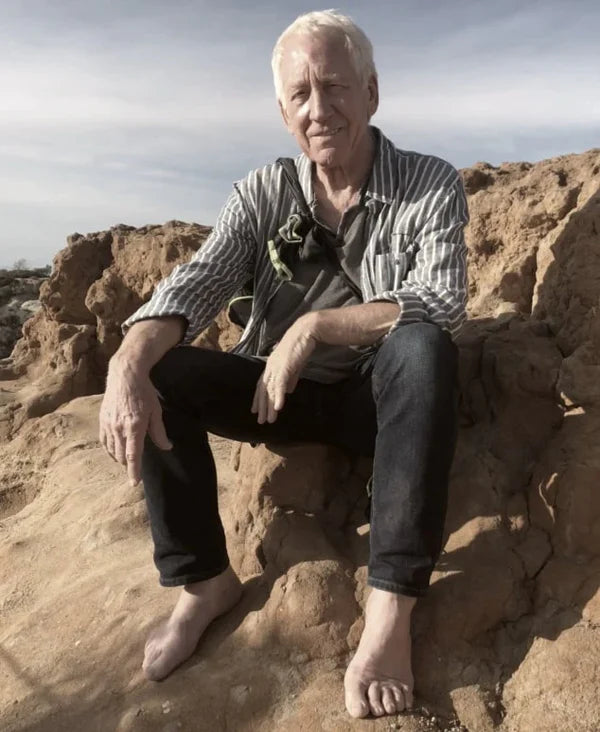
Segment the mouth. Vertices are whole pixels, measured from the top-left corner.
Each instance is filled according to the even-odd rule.
[[[319,138],[327,138],[332,137],[338,134],[342,129],[340,126],[339,128],[335,128],[331,130],[328,130],[317,133],[312,135],[312,137]]]

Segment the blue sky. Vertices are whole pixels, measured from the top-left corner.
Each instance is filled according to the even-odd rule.
[[[296,155],[295,143],[282,126],[275,101],[270,70],[270,53],[277,36],[299,13],[320,8],[305,2],[204,2],[200,0],[3,0],[0,27],[0,215],[2,219],[0,266],[9,266],[20,257],[37,266],[49,263],[71,232],[97,231],[121,222],[137,226],[174,219],[212,224],[234,180],[282,154]],[[437,154],[461,168],[482,159],[495,164],[509,160],[534,160],[600,146],[600,3],[596,0],[505,2],[498,3],[470,0],[374,0],[340,3],[336,7],[352,16],[372,40],[380,79],[380,108],[373,120],[399,147]]]

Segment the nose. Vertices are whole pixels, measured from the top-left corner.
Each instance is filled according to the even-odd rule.
[[[328,119],[331,114],[331,105],[325,90],[316,86],[312,88],[309,103],[310,120],[320,123]]]

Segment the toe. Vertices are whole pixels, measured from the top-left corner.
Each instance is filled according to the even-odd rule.
[[[392,689],[388,686],[382,686],[381,696],[382,704],[384,709],[387,714],[396,714],[396,701]]]
[[[413,706],[413,695],[411,687],[404,684],[401,687],[403,693],[405,709],[411,709]]]
[[[146,651],[142,666],[145,677],[152,681],[160,681],[164,676],[163,670],[164,662],[162,650],[160,647],[150,646]]]
[[[397,712],[403,712],[406,706],[404,693],[401,687],[393,686],[391,689],[395,702]]]
[[[344,680],[345,696],[345,703],[348,713],[355,718],[361,718],[367,716],[370,710],[369,705],[366,699],[366,684],[352,674],[347,674]]]
[[[374,716],[382,716],[385,712],[384,708],[381,701],[381,687],[379,682],[374,681],[369,685],[368,692],[368,698],[371,711]]]
[[[142,667],[145,673],[152,667],[160,656],[160,649],[152,645],[148,645],[145,650],[143,663]]]
[[[405,710],[411,709],[413,705],[413,696],[411,687],[405,684],[398,683],[391,686],[392,691],[396,704],[396,709],[398,713]]]
[[[144,661],[142,667],[145,675],[148,680],[155,681],[159,681],[164,675],[161,671],[159,662],[158,664],[157,661],[158,659],[153,659],[150,661]]]
[[[363,700],[351,699],[346,698],[346,708],[349,714],[354,718],[363,718],[368,716],[370,710],[368,705],[366,701]]]

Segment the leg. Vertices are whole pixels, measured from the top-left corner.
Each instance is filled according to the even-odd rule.
[[[377,435],[375,449],[368,584],[373,588],[367,602],[365,627],[357,652],[347,670],[345,680],[347,709],[353,717],[399,712],[412,703],[413,680],[411,666],[410,616],[417,598],[426,592],[432,570],[440,552],[447,497],[447,484],[456,438],[456,384],[457,350],[447,335],[431,323],[402,326],[385,341],[375,358],[372,374],[372,389],[377,412]]]
[[[155,549],[154,556],[162,584],[166,586],[184,585],[179,600],[169,620],[152,634],[146,646],[144,669],[148,677],[157,680],[166,676],[192,653],[201,635],[212,620],[232,607],[241,597],[241,584],[229,565],[223,528],[218,511],[216,472],[206,430],[243,441],[280,441],[318,439],[325,435],[323,402],[325,391],[322,385],[302,379],[274,424],[259,425],[250,408],[255,387],[264,367],[262,363],[231,354],[192,348],[177,348],[170,351],[152,370],[151,377],[161,396],[165,426],[174,448],[170,451],[159,450],[148,437],[145,443],[142,472]]]
[[[152,370],[151,378],[160,394],[166,431],[174,447],[169,451],[161,451],[147,438],[143,454],[142,471],[155,549],[155,560],[163,586],[175,586],[207,579],[221,573],[228,565],[224,534],[218,511],[216,470],[206,435],[210,432],[241,441],[258,442],[323,441],[330,432],[324,408],[328,386],[301,379],[293,393],[287,396],[286,403],[275,423],[259,425],[255,414],[250,411],[256,384],[264,368],[264,363],[232,354],[187,347],[171,349]]]

